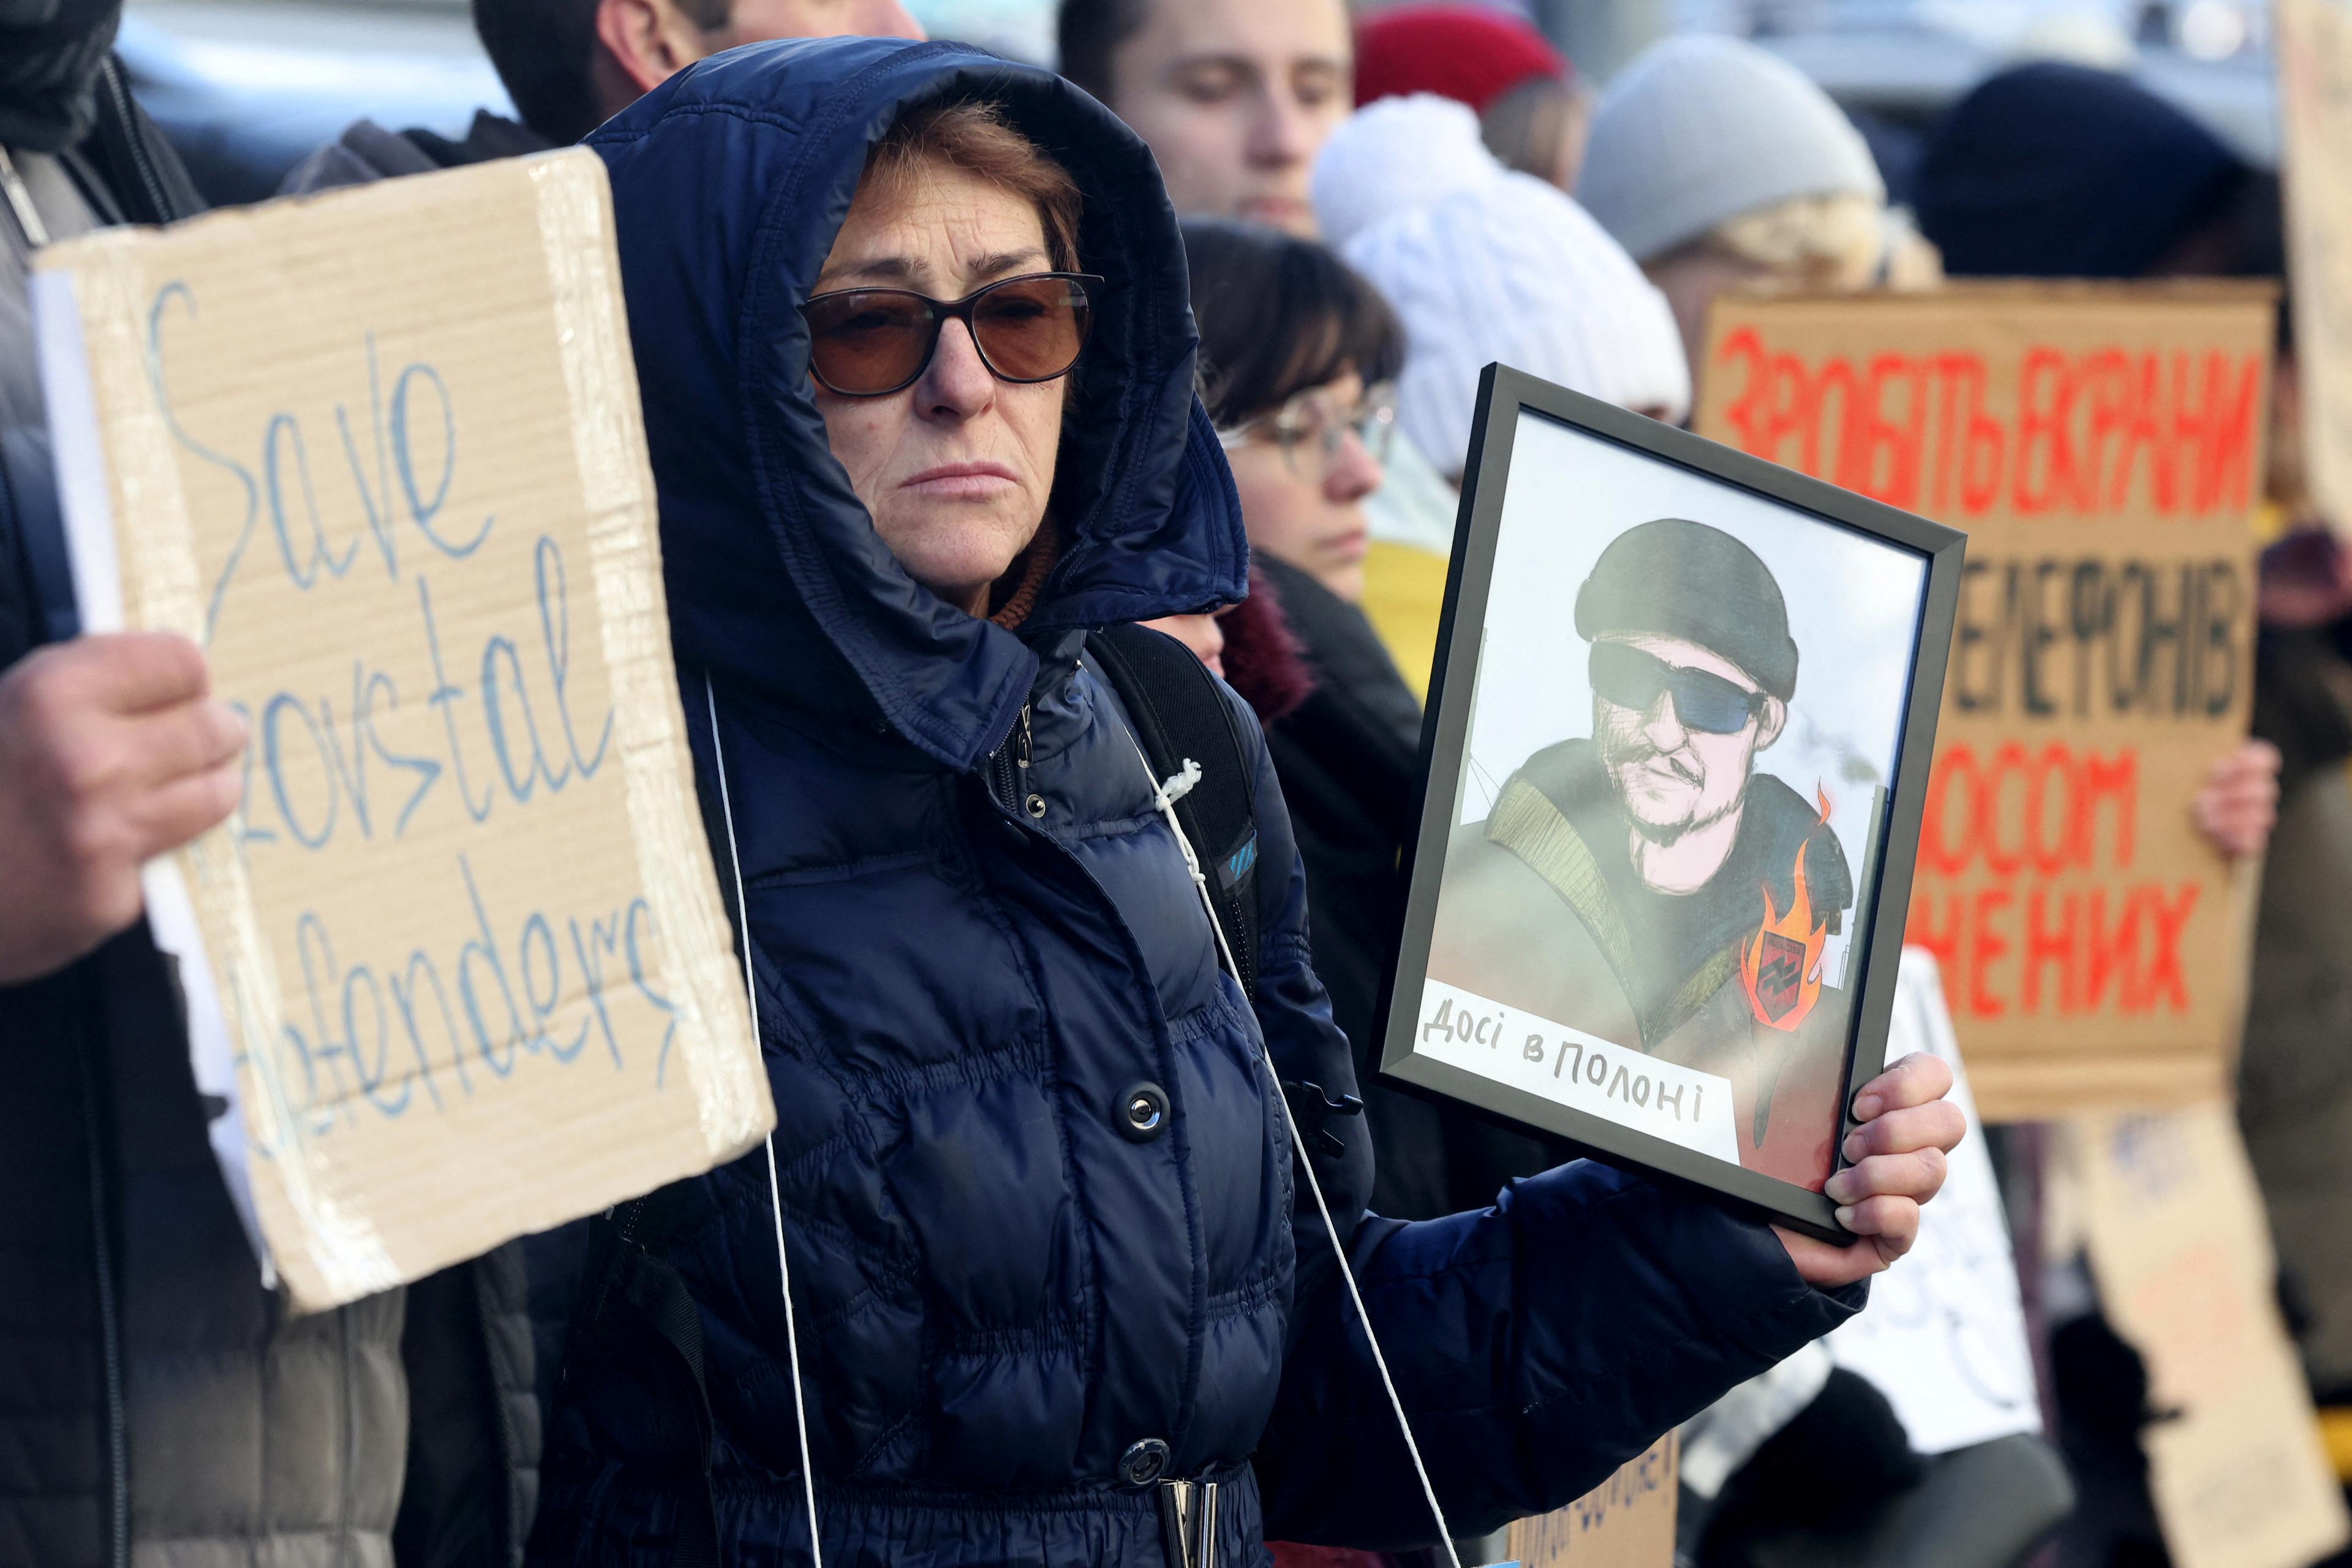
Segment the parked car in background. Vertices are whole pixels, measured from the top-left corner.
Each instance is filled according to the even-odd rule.
[[[438,0],[131,0],[117,46],[141,101],[182,153],[204,195],[218,205],[268,197],[298,161],[363,116],[395,130],[421,126],[452,137],[462,136],[478,106],[509,112],[507,97],[477,41],[465,4]]]

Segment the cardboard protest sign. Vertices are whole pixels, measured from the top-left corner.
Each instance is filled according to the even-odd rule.
[[[1887,1052],[1890,1060],[1923,1051],[1944,1058],[1956,1076],[1951,1098],[1968,1119],[1968,1135],[1951,1155],[1944,1188],[1922,1212],[1917,1241],[1900,1264],[1874,1279],[1867,1306],[1824,1342],[1837,1363],[1868,1379],[1892,1404],[1916,1450],[1931,1456],[2043,1427],[2012,1247],[1989,1149],[1973,1101],[1933,954],[1912,946],[1903,952]]]
[[[2149,1367],[2151,1408],[2169,1414],[2145,1432],[2151,1489],[2172,1561],[2181,1568],[2295,1568],[2328,1556],[2352,1538],[2341,1493],[2322,1446],[2306,1384],[2275,1303],[2275,1267],[2261,1199],[2231,1110],[2219,1101],[2175,1113],[2086,1119],[2070,1125],[2064,1168],[2080,1198],[2080,1216],[2105,1314],[2119,1334],[2139,1351]]]
[[[2285,190],[2287,200],[2306,479],[2321,510],[2337,530],[2352,530],[2352,8],[2342,0],[2278,0],[2274,10]]]
[[[1514,1523],[1507,1531],[1509,1557],[1523,1568],[1670,1568],[1675,1560],[1677,1487],[1677,1443],[1671,1432],[1616,1471],[1606,1482],[1564,1510]]]
[[[268,1253],[301,1310],[345,1302],[711,1166],[753,1146],[773,1118],[697,805],[668,638],[648,471],[601,163],[571,151],[205,217],[162,231],[115,231],[44,251],[35,284],[43,360],[85,624],[181,631],[206,647],[215,690],[249,720],[243,801],[234,817],[151,874],[151,918],[189,982],[199,1081],[236,1107],[214,1131],[233,1182],[242,1166]]]
[[[2226,863],[2192,826],[2189,804],[2209,766],[2245,735],[2255,614],[2251,514],[2262,497],[2273,300],[2267,285],[1978,285],[1923,295],[1727,297],[1712,310],[1697,423],[1700,433],[1966,531],[1970,536],[1905,939],[1936,952],[1983,1113],[1995,1121],[2077,1110],[2185,1103],[2222,1091],[2247,961]]]

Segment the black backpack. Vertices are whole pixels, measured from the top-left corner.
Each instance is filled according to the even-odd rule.
[[[686,1209],[686,1183],[617,1205],[589,1222],[587,1258],[567,1331],[561,1369],[562,1399],[589,1398],[604,1380],[625,1372],[646,1392],[656,1415],[651,1470],[670,1479],[679,1500],[674,1568],[719,1568],[711,1482],[713,1423],[707,1392],[699,1313],[681,1278],[664,1258]],[[1089,633],[1086,654],[1120,698],[1156,778],[1166,781],[1191,761],[1201,763],[1202,778],[1172,806],[1210,883],[1212,902],[1246,994],[1255,1002],[1258,972],[1257,836],[1250,772],[1231,707],[1216,678],[1181,642],[1139,625],[1119,625]],[[740,942],[745,921],[734,901],[724,829],[710,836]]]

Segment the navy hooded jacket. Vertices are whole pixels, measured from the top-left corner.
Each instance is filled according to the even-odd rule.
[[[1289,1148],[1260,1040],[1286,1078],[1350,1089],[1350,1057],[1310,965],[1302,875],[1276,784],[1254,723],[1243,722],[1262,842],[1260,991],[1254,1007],[1228,975],[1115,696],[1079,658],[1087,627],[1230,602],[1244,591],[1247,546],[1223,455],[1193,395],[1195,346],[1178,231],[1150,154],[1108,112],[1054,76],[956,45],[829,39],[738,48],[677,76],[590,139],[611,168],[630,322],[658,488],[671,626],[705,804],[740,858],[816,1474],[826,1564],[1162,1564],[1155,1498],[1121,1456],[1164,1443],[1169,1476],[1222,1480],[1221,1562],[1262,1562],[1261,1535],[1372,1545],[1431,1541],[1432,1525]],[[1072,173],[1085,197],[1080,263],[1107,278],[1061,457],[1059,561],[1018,635],[951,608],[912,581],[880,542],[824,441],[797,310],[848,207],[868,146],[908,107],[946,94],[988,99]],[[1844,1318],[1850,1303],[1804,1286],[1769,1231],[1601,1168],[1578,1164],[1514,1186],[1492,1210],[1410,1226],[1367,1216],[1369,1143],[1344,1121],[1346,1154],[1316,1162],[1455,1531],[1471,1532],[1572,1500],[1662,1431]],[[714,1421],[720,1558],[730,1564],[801,1563],[808,1550],[766,1164],[758,1153],[702,1180],[669,1255],[701,1308]],[[631,1465],[647,1436],[603,1405],[559,1415],[535,1552],[543,1563],[667,1564],[676,1510],[665,1479]],[[1130,1138],[1121,1108],[1141,1083],[1162,1086],[1171,1109],[1156,1137]],[[1031,765],[999,754],[1026,714]]]

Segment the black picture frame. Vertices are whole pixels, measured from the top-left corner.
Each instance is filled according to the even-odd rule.
[[[1648,458],[1917,554],[1925,565],[1907,689],[1876,863],[1854,874],[1875,876],[1875,900],[1852,938],[1861,943],[1831,1168],[1841,1168],[1854,1089],[1883,1070],[1896,973],[1959,585],[1964,533],[1507,367],[1491,363],[1484,373],[1468,455],[1423,731],[1415,831],[1405,844],[1402,872],[1409,885],[1399,951],[1385,986],[1381,1079],[1423,1096],[1459,1103],[1487,1118],[1562,1137],[1593,1157],[1708,1194],[1739,1210],[1836,1244],[1852,1238],[1835,1221],[1833,1203],[1822,1194],[1441,1060],[1421,1049],[1422,1014],[1439,899],[1465,768],[1487,612],[1517,437],[1525,414],[1534,414]]]

